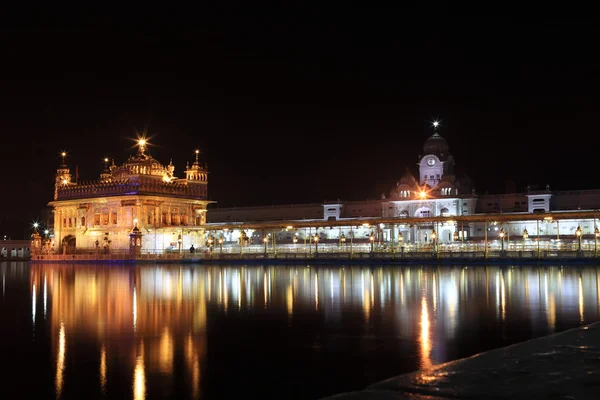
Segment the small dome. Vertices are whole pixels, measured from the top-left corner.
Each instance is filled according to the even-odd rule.
[[[448,142],[436,132],[432,136],[427,139],[424,144],[423,149],[424,154],[428,154],[443,155],[447,154],[449,150]]]
[[[454,183],[456,180],[455,176],[451,174],[446,174],[448,175],[443,175],[440,182],[442,183],[446,183],[454,184]]]
[[[409,170],[407,169],[402,177],[398,183],[399,187],[401,185],[406,185],[410,187],[414,187],[417,183],[415,177],[411,174]]]

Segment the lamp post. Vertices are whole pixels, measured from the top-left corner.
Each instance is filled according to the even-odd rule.
[[[537,233],[537,257],[539,260],[540,256],[540,235],[539,224],[539,220],[540,219],[536,220],[536,224],[537,228],[536,227]]]
[[[526,228],[523,231],[522,238],[523,236],[523,249],[525,249],[525,240],[529,239],[528,238],[528,232]]]
[[[268,237],[266,236],[265,235],[263,239],[264,245],[264,253],[266,256],[267,252],[267,249]]]
[[[224,241],[224,237],[221,235],[218,240],[218,241],[220,248],[220,253],[222,254],[223,245]]]
[[[319,233],[315,233],[314,237],[313,241],[314,239],[315,245],[315,254],[319,253],[318,252],[318,243],[320,239],[319,235],[317,234]]]
[[[214,237],[211,233],[208,237],[207,243],[208,242],[209,251],[212,251],[212,246],[214,239]]]
[[[436,253],[437,253],[437,234],[435,230],[433,230],[431,236],[431,237],[433,244],[433,252]]]
[[[372,231],[369,237],[371,250],[370,251],[372,254],[374,251],[374,246],[375,236],[373,231]]]
[[[597,259],[598,255],[598,249],[597,251],[598,243],[598,238],[600,235],[600,230],[596,227],[594,231],[595,246],[594,249],[594,255]]]
[[[240,256],[243,252],[243,248],[245,244],[247,239],[247,235],[245,231],[242,231],[240,235],[239,241],[240,249]]]
[[[583,233],[580,226],[578,226],[575,233],[578,240],[578,252],[581,252],[582,250],[582,237]]]
[[[401,250],[402,255],[403,257],[404,251],[403,238],[403,234],[401,232],[399,233],[398,234],[398,244]]]
[[[46,229],[44,231],[45,238],[44,243],[44,248],[46,253],[49,253],[50,249],[50,241],[48,235],[49,237],[49,231],[50,230]]]
[[[298,233],[295,233],[292,240],[293,240],[294,245],[296,245],[298,241],[297,234]]]
[[[346,238],[344,234],[342,233],[340,237],[340,247],[343,249],[345,245]]]
[[[501,228],[500,233],[499,231],[499,236],[501,240],[501,254],[505,253],[504,252],[504,239],[505,233],[504,228]]]

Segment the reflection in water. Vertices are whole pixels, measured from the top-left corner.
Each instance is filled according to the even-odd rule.
[[[43,294],[43,307],[44,319],[46,319],[47,307],[47,280],[46,275],[44,275]]]
[[[332,362],[347,363],[347,357],[377,359],[377,365],[390,364],[390,370],[383,369],[379,380],[401,372],[395,362],[412,363],[406,369],[428,368],[457,356],[469,354],[469,349],[460,349],[462,334],[495,335],[497,328],[486,320],[502,322],[503,328],[516,323],[521,330],[524,317],[540,334],[552,332],[566,321],[576,324],[591,322],[598,318],[600,279],[596,268],[565,269],[550,267],[495,268],[423,267],[260,267],[139,266],[135,267],[44,265],[32,265],[30,277],[32,319],[35,324],[37,288],[43,283],[44,316],[49,305],[48,313],[56,357],[55,385],[57,397],[75,386],[64,383],[77,380],[85,371],[65,370],[67,331],[71,350],[86,342],[96,345],[93,356],[94,374],[99,372],[100,390],[112,396],[138,399],[184,392],[195,398],[203,397],[208,376],[224,374],[223,380],[241,379],[257,370],[263,377],[289,370],[290,386],[297,375],[315,368],[314,363],[291,365],[282,361],[260,364],[260,368],[246,367],[238,376],[233,368],[237,362],[247,366],[246,353],[256,351],[264,358],[269,352],[285,356],[290,352],[307,353],[306,336],[313,344],[311,357],[319,356],[319,364],[330,366]],[[294,340],[274,341],[267,353],[263,353],[275,330],[261,327],[266,320],[273,324],[281,320],[287,330],[295,333]],[[108,375],[130,376],[127,394],[113,393],[113,383],[107,387]],[[361,367],[347,365],[344,370],[344,383],[367,376]],[[393,338],[384,353],[373,353],[373,348],[359,340],[383,340]],[[345,360],[328,351],[328,346],[344,346]],[[216,348],[214,357],[206,359],[209,327],[211,332],[211,349]],[[70,359],[84,356],[71,351]],[[325,371],[320,375],[326,381],[329,375]],[[406,354],[418,354],[414,361]],[[314,392],[311,398],[327,394]],[[347,340],[334,340],[340,334]],[[223,358],[233,352],[233,359]],[[349,388],[340,386],[338,392]]]
[[[66,343],[65,328],[64,323],[61,322],[60,326],[58,348],[55,384],[56,388],[56,392],[57,398],[61,397],[64,379],[64,373],[66,350]]]
[[[579,277],[578,294],[579,312],[580,318],[580,322],[583,323],[584,319],[584,306],[583,287],[582,280],[581,276]]]
[[[100,384],[102,392],[106,392],[106,372],[107,374],[106,365],[106,350],[104,344],[103,344],[101,348],[100,365],[100,369],[99,373],[100,377]]]
[[[421,319],[420,323],[421,327],[420,343],[421,347],[421,368],[424,369],[430,368],[432,364],[430,357],[431,346],[430,339],[430,325],[429,316],[427,308],[427,300],[424,294],[421,301]]]
[[[36,286],[34,283],[32,286],[32,321],[34,328],[35,326],[36,308]]]
[[[145,399],[146,393],[146,379],[144,365],[144,349],[143,342],[141,342],[138,349],[138,353],[135,359],[135,364],[133,382],[133,400],[141,400]]]
[[[132,309],[133,315],[132,313],[133,324],[133,328],[134,332],[136,331],[137,317],[137,303],[136,288],[134,284],[133,289],[133,296],[132,294],[133,300]]]
[[[173,355],[173,340],[169,332],[168,327],[164,327],[163,333],[160,340],[159,350],[158,356],[159,360],[158,364],[160,372],[164,374],[168,374],[172,373]]]

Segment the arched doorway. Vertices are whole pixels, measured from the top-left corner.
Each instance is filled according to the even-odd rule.
[[[426,206],[418,208],[415,212],[414,217],[419,218],[433,217],[434,216],[429,207],[424,207]]]
[[[76,240],[75,236],[71,235],[67,235],[67,236],[63,238],[62,243],[63,250],[63,254],[73,254],[75,253],[76,245]]]
[[[417,227],[416,224],[413,233],[413,237],[415,237],[415,242],[423,245],[430,244],[431,240],[431,234],[433,230],[433,224],[430,222],[426,223],[419,223]],[[424,206],[417,209],[414,214],[414,217],[419,218],[424,218],[433,217],[434,215],[431,209],[426,206]]]

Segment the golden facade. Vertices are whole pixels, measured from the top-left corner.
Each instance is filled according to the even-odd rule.
[[[199,150],[192,165],[186,165],[185,178],[177,178],[174,174],[175,168],[172,163],[164,167],[147,153],[147,143],[142,138],[138,143],[138,152],[119,167],[105,158],[105,168],[97,182],[74,182],[70,171],[65,162],[66,153],[62,153],[63,162],[56,174],[54,200],[49,203],[54,212],[54,242],[53,251],[64,254],[93,251],[114,253],[130,251],[130,235],[136,226],[142,234],[142,251],[160,253],[170,250],[179,251],[203,245],[206,219],[208,173],[206,165],[202,166],[198,161]]]

